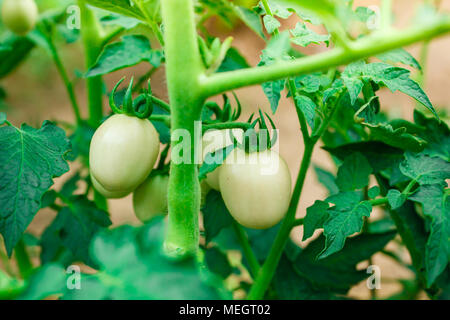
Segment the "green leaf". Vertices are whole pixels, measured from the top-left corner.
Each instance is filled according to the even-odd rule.
[[[171,299],[216,299],[220,298],[221,283],[206,275],[206,271],[201,270],[195,259],[191,258],[179,261],[175,261],[166,257],[162,251],[164,230],[161,218],[140,228],[136,228],[129,226],[122,226],[118,228],[101,232],[94,240],[91,245],[91,256],[100,268],[96,274],[90,275],[82,275],[83,282],[80,290],[65,291],[64,299],[85,300],[100,300]]]
[[[318,181],[328,189],[330,195],[335,194],[339,192],[339,188],[337,186],[335,182],[335,176],[331,173],[317,166],[313,166],[318,179]]]
[[[234,6],[233,5],[233,10],[238,17],[252,30],[262,38],[265,39],[264,33],[263,32],[263,26],[260,17],[258,13],[250,9],[244,7]]]
[[[282,80],[278,80],[270,82],[266,82],[261,85],[264,92],[270,103],[270,104],[271,109],[273,113],[274,115],[278,107],[281,96],[281,91],[283,91],[285,86],[285,81],[283,78]]]
[[[26,37],[20,37],[10,34],[2,38],[0,44],[0,79],[6,76],[20,65],[21,62],[25,60],[28,55],[35,46],[33,41]]]
[[[389,124],[385,123],[374,125],[366,123],[362,124],[369,128],[371,133],[370,137],[372,140],[381,141],[387,144],[407,151],[418,152],[422,151],[426,145],[426,141],[418,137],[408,133],[406,128],[402,127],[395,129]]]
[[[200,180],[205,179],[208,173],[212,172],[222,165],[226,158],[231,152],[235,147],[235,145],[231,145],[224,148],[206,154],[204,161],[199,170],[199,178]]]
[[[427,140],[427,145],[423,153],[432,156],[438,156],[442,158],[447,161],[450,161],[450,130],[445,121],[440,121],[435,118],[429,118],[424,116],[420,111],[414,110],[414,120],[416,124],[425,128],[419,134],[426,142]]]
[[[217,71],[218,72],[224,72],[236,70],[250,67],[247,61],[246,60],[239,52],[236,48],[231,47],[227,52],[227,53],[221,65]]]
[[[327,202],[316,200],[314,204],[311,207],[307,208],[307,213],[304,219],[303,230],[303,241],[311,237],[316,229],[323,228],[323,223],[327,220],[329,216],[328,211],[329,205]]]
[[[211,272],[217,274],[223,278],[227,278],[228,276],[232,274],[233,270],[228,259],[227,255],[218,248],[219,247],[214,246],[205,250],[205,260],[206,264]]]
[[[371,187],[368,191],[368,194],[369,198],[374,199],[372,198],[376,198],[379,194],[380,196],[380,187],[376,186]]]
[[[422,203],[424,215],[430,219],[430,234],[426,246],[425,256],[426,258],[427,285],[431,286],[440,274],[444,271],[450,260],[450,247],[449,243],[450,235],[450,198],[445,192],[444,188],[438,183],[433,185],[422,185],[416,193],[410,197],[411,200]]]
[[[66,282],[65,271],[61,265],[55,264],[46,264],[33,273],[29,281],[25,290],[19,297],[20,300],[41,300],[57,294],[61,294],[66,287]]]
[[[406,201],[400,208],[390,211],[390,214],[395,223],[398,232],[403,242],[407,248],[411,257],[413,265],[418,274],[419,279],[423,279],[422,275],[425,270],[425,247],[428,237],[428,235],[424,227],[423,219],[418,215],[412,202]]]
[[[67,156],[67,159],[73,161],[79,157],[81,157],[82,162],[83,160],[87,165],[89,156],[90,143],[95,132],[95,129],[90,126],[86,121],[82,121],[75,130],[69,138],[71,142],[72,148]]]
[[[421,71],[422,69],[419,63],[410,53],[405,50],[401,48],[393,50],[377,55],[377,58],[383,61],[383,62],[392,63],[401,63],[412,67],[416,69]]]
[[[325,146],[323,148],[341,160],[344,160],[347,155],[351,153],[358,152],[364,155],[369,162],[375,174],[385,169],[386,169],[403,160],[403,152],[401,149],[390,146],[380,141],[367,141],[363,142],[360,142],[345,144],[334,148]]]
[[[296,88],[301,91],[308,93],[314,93],[318,92],[321,88],[325,88],[329,86],[331,83],[330,79],[325,75],[320,73],[316,73],[312,74],[308,74],[295,77],[295,80]]]
[[[417,181],[420,185],[429,184],[437,184],[444,183],[445,179],[450,179],[450,163],[438,157],[432,157],[422,154],[405,153],[405,160],[401,163],[400,168],[401,172],[406,176],[412,179]]]
[[[313,129],[315,128],[315,123],[316,109],[317,107],[313,100],[306,96],[298,94],[295,95],[296,105],[304,115],[309,126]]]
[[[144,61],[148,62],[156,68],[160,66],[164,58],[161,50],[151,49],[150,43],[147,37],[140,35],[128,35],[122,37],[122,40],[105,46],[94,66],[89,69],[85,76],[88,77],[92,77],[105,74],[127,67],[133,66]]]
[[[361,189],[367,186],[369,182],[369,176],[372,172],[371,165],[363,155],[359,153],[353,153],[346,157],[343,163],[340,167],[337,174],[336,183],[341,191],[350,191],[354,190]]]
[[[366,22],[373,17],[376,17],[376,12],[371,9],[367,7],[357,7],[355,10],[356,17],[362,22]]]
[[[365,217],[369,217],[372,209],[371,204],[367,201],[360,202],[356,201],[356,194],[359,198],[361,196],[357,193],[351,192],[345,192],[328,198],[327,201],[328,201],[337,205],[329,209],[329,216],[324,225],[324,234],[326,238],[326,244],[319,256],[320,260],[342,249],[345,243],[347,237],[361,231]]]
[[[298,22],[294,29],[290,30],[293,37],[291,40],[294,44],[305,47],[312,43],[315,44],[319,44],[323,41],[327,46],[329,45],[330,35],[324,35],[318,34],[311,30],[306,27],[306,24]]]
[[[388,242],[392,240],[396,234],[395,230],[377,234],[362,234],[349,239],[342,250],[323,259],[315,260],[323,247],[325,242],[324,236],[319,237],[310,243],[307,247],[294,257],[291,258],[295,272],[301,277],[302,283],[306,279],[311,283],[314,288],[322,293],[335,294],[345,294],[353,286],[369,276],[365,270],[356,270],[359,263],[368,259],[374,254],[384,248]],[[296,281],[290,287],[295,288]],[[300,288],[303,286],[301,282],[299,284]],[[284,277],[280,273],[279,277]]]
[[[7,117],[6,113],[2,112],[0,112],[0,126],[6,123],[7,119]]]
[[[222,229],[232,225],[233,219],[230,214],[224,203],[220,193],[212,189],[206,196],[205,204],[201,210],[203,214],[205,234],[205,240],[207,244],[215,237],[219,234]]]
[[[346,68],[343,74],[343,77],[357,77],[374,81],[376,84],[388,87],[391,92],[400,91],[412,97],[429,109],[436,117],[438,117],[436,112],[429,99],[418,83],[411,79],[409,70],[397,67],[394,67],[388,64],[382,63],[374,63],[366,64],[360,61],[351,64]]]
[[[91,241],[98,232],[112,224],[107,213],[97,208],[94,202],[90,201],[82,196],[73,199],[73,204],[69,207],[64,207],[43,234],[41,241],[42,249],[41,258],[43,262],[54,261],[62,248],[69,250],[72,256],[72,261],[82,261],[87,264],[95,267],[89,255],[89,246]]]
[[[342,78],[344,82],[344,83],[348,90],[350,97],[352,106],[356,101],[363,88],[364,84],[364,82],[359,79],[355,78],[344,77]]]
[[[274,290],[275,290],[278,298],[284,300],[329,300],[335,298],[334,294],[325,288],[319,289],[309,280],[307,276],[297,271],[292,262],[283,254],[278,265],[273,281]]]
[[[406,195],[395,189],[391,189],[390,191],[389,189],[387,196],[391,209],[394,210],[399,208],[403,205],[406,200]]]
[[[93,6],[112,12],[131,17],[145,21],[145,17],[142,12],[138,8],[138,6],[131,4],[129,0],[87,0],[87,4],[88,3]]]
[[[277,19],[270,15],[265,15],[263,18],[264,25],[268,33],[271,34],[281,26],[280,22]]]
[[[8,254],[11,255],[12,251],[36,213],[40,209],[42,196],[50,187],[53,183],[53,178],[60,176],[70,169],[64,157],[70,146],[64,131],[46,120],[40,129],[35,129],[25,124],[19,129],[12,126],[0,127],[0,190],[2,190],[2,197],[0,197],[0,232],[3,236]]]

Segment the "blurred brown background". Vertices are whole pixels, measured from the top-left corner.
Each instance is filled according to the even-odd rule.
[[[45,119],[73,121],[71,109],[65,89],[51,60],[42,49],[34,50],[28,61],[1,83],[8,93],[7,103],[11,107],[6,111],[10,121],[16,126],[24,122],[36,127]],[[436,108],[447,108],[450,112],[448,100],[450,96],[450,35],[433,41],[430,46],[426,66],[425,77],[426,81],[425,90]],[[291,101],[283,98],[274,119],[280,131],[280,152],[287,161],[294,180],[298,171],[300,161],[303,151],[303,147],[296,115]],[[259,62],[259,55],[265,43],[242,25],[232,31],[227,31],[215,21],[209,21],[210,29],[215,36],[225,37],[230,32],[234,37],[233,45],[241,51],[252,66]],[[377,291],[380,297],[386,297],[400,289],[399,285],[389,279],[395,279],[412,277],[412,273],[381,255],[376,255],[373,262],[380,266],[383,278],[382,289]],[[386,90],[381,93],[382,108],[393,116],[411,119],[415,104],[412,99],[400,93],[393,94]],[[260,86],[250,87],[236,92],[243,105],[244,117],[259,108],[270,110],[268,102],[264,95]],[[306,208],[317,199],[323,199],[327,196],[326,191],[317,181],[315,174],[311,171],[308,175],[298,212],[299,217],[304,216]],[[131,196],[123,199],[109,201],[112,220],[116,225],[126,223],[139,224],[132,211]],[[393,5],[395,12],[395,25],[404,28],[412,18],[420,1],[404,0],[395,0]],[[73,76],[75,70],[84,70],[80,44],[70,44],[61,49],[63,60]],[[136,67],[108,75],[105,79],[108,90],[124,75],[141,76],[149,70],[149,65],[143,64]],[[55,216],[51,210],[43,210],[38,213],[28,230],[38,236]],[[152,77],[153,93],[167,101],[166,85],[163,68]],[[313,159],[314,163],[336,172],[327,153],[317,147]],[[364,282],[351,290],[350,297],[369,298],[370,294]],[[87,116],[85,104],[85,89],[81,80],[75,85],[79,103],[83,106],[82,115]],[[323,47],[313,45],[301,51],[311,54],[327,49]],[[419,60],[421,44],[406,48]],[[441,10],[450,12],[450,0],[442,0],[440,6]],[[378,5],[379,1],[355,1],[355,5]],[[301,226],[291,234],[297,241],[301,238]],[[284,27],[288,26],[293,27],[297,21],[289,19]],[[60,178],[55,185],[59,185],[64,178]],[[401,252],[403,256],[408,259],[407,252]],[[108,106],[105,99],[105,111]],[[395,249],[394,244],[389,245]]]

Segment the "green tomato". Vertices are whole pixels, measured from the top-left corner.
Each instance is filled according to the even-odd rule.
[[[247,154],[242,149],[234,149],[227,158],[220,171],[219,181],[221,193],[226,206],[234,218],[242,225],[249,228],[260,229],[270,228],[279,222],[285,215],[289,207],[291,192],[291,178],[289,170],[286,163],[276,152],[269,150]]]
[[[142,119],[121,114],[116,114],[107,119],[96,131],[91,142],[89,158],[91,174],[103,188],[110,192],[120,192],[131,191],[138,187],[147,177],[150,173],[157,159],[160,147],[158,134],[151,122],[146,119]]]
[[[2,16],[3,24],[9,29],[13,32],[19,35],[25,35],[33,29],[38,19],[38,9],[36,3],[32,0],[4,0],[2,6]]]
[[[133,194],[133,206],[136,217],[142,222],[145,223],[157,216],[164,215],[167,213],[168,202],[167,197],[169,176],[165,175],[156,175],[150,177],[135,190]]]
[[[233,142],[230,136],[230,128],[225,130],[212,130],[206,131],[203,136],[202,143],[203,150],[202,155],[203,162],[207,154],[218,150],[233,144]],[[207,174],[206,179],[205,179],[209,186],[215,190],[220,191],[219,180],[219,173],[221,166],[213,171]],[[241,142],[243,135],[243,130],[239,129],[233,129],[232,132],[236,139]]]
[[[91,174],[91,181],[94,188],[101,194],[105,197],[108,198],[115,199],[122,198],[126,196],[132,192],[132,190],[114,191],[110,191],[104,188]]]

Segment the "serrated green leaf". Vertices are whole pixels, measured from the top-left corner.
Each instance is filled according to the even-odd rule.
[[[270,15],[265,15],[263,18],[264,25],[268,33],[271,34],[281,26],[280,22],[277,19]]]
[[[66,282],[65,271],[61,265],[55,264],[46,264],[40,268],[32,274],[25,290],[19,297],[20,300],[39,300],[47,298],[53,295],[61,295],[66,287]]]
[[[138,8],[138,6],[132,5],[129,0],[86,0],[90,5],[112,12],[131,17],[145,21],[145,16]]]
[[[335,182],[335,176],[331,173],[317,166],[313,166],[318,179],[318,181],[328,189],[330,196],[339,192],[339,188],[337,186]]]
[[[426,246],[425,256],[426,258],[425,262],[427,274],[427,285],[431,286],[437,278],[445,269],[449,262],[450,258],[450,197],[444,192],[444,188],[438,183],[433,185],[422,185],[417,192],[410,197],[411,200],[422,203],[424,215],[430,219],[430,234]]]
[[[19,129],[12,126],[0,127],[0,190],[2,190],[2,197],[0,197],[0,232],[3,236],[9,256],[36,213],[40,208],[42,195],[53,185],[53,178],[60,176],[70,169],[64,157],[70,147],[70,143],[62,129],[49,122],[44,122],[40,129],[35,129],[25,124]]]
[[[450,130],[445,121],[440,121],[435,118],[431,118],[426,117],[421,113],[415,109],[414,114],[414,122],[425,129],[418,133],[420,137],[427,141],[427,145],[423,153],[432,156],[438,156],[447,161],[450,161]]]
[[[156,50],[151,48],[149,40],[145,36],[139,35],[128,35],[123,37],[121,41],[115,42],[108,45],[104,48],[94,66],[89,69],[85,76],[88,77],[92,77],[105,74],[127,67],[133,66],[144,61],[148,62],[156,68],[160,66],[163,60],[163,54],[161,50]]]
[[[422,69],[419,63],[410,53],[405,50],[401,48],[393,50],[377,55],[377,59],[378,58],[384,62],[397,63],[401,63],[410,66],[419,70],[423,70]]]
[[[277,110],[281,96],[281,91],[283,91],[285,87],[285,80],[283,80],[285,79],[268,82],[261,84],[263,90],[270,103],[270,106],[273,114],[275,114]]]
[[[227,53],[221,65],[217,71],[218,72],[223,72],[236,70],[250,67],[247,61],[246,60],[239,52],[236,48],[231,47],[227,52]]]
[[[16,68],[20,65],[21,62],[25,60],[28,55],[32,50],[35,46],[33,41],[26,37],[20,37],[10,34],[2,38],[0,44],[1,45],[0,52],[0,79],[6,76]]]
[[[402,127],[395,129],[390,124],[386,123],[382,123],[374,125],[367,123],[363,123],[366,127],[370,128],[371,135],[370,136],[371,140],[381,141],[385,143],[394,147],[402,149],[407,151],[418,152],[422,151],[426,146],[426,141],[418,137],[407,132],[407,128]]]
[[[335,294],[345,294],[354,285],[368,277],[368,274],[363,270],[357,270],[357,265],[361,262],[368,259],[374,254],[384,248],[389,241],[393,239],[396,233],[395,230],[377,234],[364,234],[349,238],[342,250],[323,259],[316,260],[317,255],[320,253],[325,243],[325,236],[320,236],[312,242],[294,258],[293,264],[297,273],[312,283],[314,287],[322,292],[329,292]]]
[[[139,228],[124,226],[111,230],[105,230],[94,239],[91,246],[91,255],[100,269],[98,273],[91,275],[82,275],[83,282],[80,290],[67,290],[63,298],[67,299],[98,300],[103,299],[122,300],[145,299],[216,299],[220,298],[221,283],[217,281],[213,283],[211,278],[205,277],[196,261],[192,258],[175,261],[166,257],[161,249],[163,245],[164,228],[161,219],[157,219],[143,227]]]
[[[233,5],[233,9],[236,15],[252,30],[262,38],[265,39],[265,37],[263,31],[263,26],[260,17],[258,13],[250,9],[244,7],[234,6]]]
[[[211,271],[212,272],[217,274],[223,278],[227,278],[233,272],[233,268],[232,268],[228,259],[227,255],[223,252],[216,246],[205,250],[205,260],[206,264]]]
[[[412,179],[417,181],[420,185],[429,184],[437,184],[444,183],[445,179],[450,179],[450,163],[438,157],[432,157],[422,154],[405,153],[405,160],[401,163],[400,168],[401,172],[406,176]]]
[[[386,169],[403,160],[403,152],[401,149],[390,146],[382,142],[376,141],[367,141],[365,142],[359,142],[346,144],[332,148],[324,146],[323,148],[341,160],[344,160],[347,155],[351,153],[358,152],[364,155],[369,162],[375,174],[382,170]]]
[[[326,243],[322,252],[320,253],[319,258],[322,259],[342,249],[345,243],[346,238],[356,233],[361,231],[365,217],[369,217],[372,210],[372,207],[370,203],[366,201],[354,203],[356,196],[350,192],[346,192],[328,198],[327,201],[334,202],[336,206],[329,209],[329,216],[324,225],[324,234],[326,238]]]
[[[325,35],[319,34],[307,28],[306,24],[298,22],[294,29],[290,30],[293,37],[291,40],[294,44],[305,47],[311,44],[311,43],[315,44],[319,44],[323,41],[327,46],[329,45],[330,35]]]
[[[376,186],[371,187],[368,191],[368,194],[369,198],[373,198],[372,199],[377,197],[380,193],[380,187]]]
[[[94,202],[90,201],[82,196],[73,199],[73,204],[69,207],[64,207],[58,214],[52,223],[44,233],[42,237],[42,252],[41,257],[43,261],[53,261],[57,257],[51,255],[59,252],[59,248],[55,248],[55,246],[61,246],[71,252],[73,261],[80,260],[89,265],[93,266],[92,262],[89,256],[89,246],[91,241],[98,232],[112,224],[107,213],[97,208]]]
[[[306,120],[310,127],[314,130],[315,126],[316,109],[317,107],[313,100],[306,96],[298,94],[296,94],[295,97],[296,103],[296,107],[298,107],[305,117]]]
[[[199,178],[200,180],[205,179],[208,173],[212,172],[222,165],[226,158],[231,152],[235,147],[235,145],[231,145],[226,147],[207,154],[206,155],[204,161],[199,170]]]
[[[316,200],[312,206],[307,208],[307,213],[304,219],[303,230],[303,241],[309,238],[313,235],[315,230],[323,227],[324,222],[328,219],[329,214],[328,213],[329,204],[327,202]]]
[[[395,189],[392,189],[388,191],[387,197],[392,210],[398,209],[399,208],[403,205],[406,200],[406,195]]]
[[[351,191],[364,188],[368,185],[369,181],[369,176],[372,172],[372,168],[370,164],[367,160],[362,154],[358,153],[353,153],[346,157],[343,163],[339,169],[337,174],[336,183],[341,191]]]

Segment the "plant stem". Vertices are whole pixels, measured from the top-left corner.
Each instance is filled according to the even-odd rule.
[[[82,27],[81,28],[81,34],[84,48],[85,58],[85,66],[87,70],[94,65],[102,49],[103,39],[101,26],[99,24],[94,14],[87,6],[85,0],[78,0],[78,2],[80,9]],[[86,79],[88,100],[89,116],[89,124],[94,128],[98,127],[101,121],[103,114],[102,106],[103,104],[103,83],[101,75],[94,77],[90,77]]]
[[[195,122],[200,120],[202,106],[205,98],[200,92],[199,79],[204,70],[198,46],[194,12],[192,0],[166,0],[161,2],[163,23],[165,27],[165,40],[166,70],[171,110],[172,159],[170,172],[168,198],[168,227],[165,242],[165,250],[167,255],[176,258],[195,255],[198,249],[199,232],[198,215],[200,208],[200,184],[198,178],[198,168],[194,161],[196,157],[195,153],[197,142],[201,135],[195,131]],[[184,49],[180,55],[180,47]]]
[[[15,248],[15,255],[20,274],[24,279],[28,277],[30,273],[33,268],[30,258],[28,254],[26,246],[22,238],[18,243]]]
[[[169,104],[158,98],[152,95],[152,101],[164,110],[170,113],[171,112],[171,108]]]
[[[250,268],[250,272],[252,277],[255,278],[259,271],[260,267],[259,263],[250,245],[247,234],[246,233],[242,227],[235,221],[233,221],[233,227],[239,241],[243,250],[244,255],[248,263]]]
[[[446,17],[430,24],[426,26],[417,25],[405,30],[390,30],[385,32],[381,31],[377,32],[372,35],[353,42],[349,48],[338,47],[323,53],[305,57],[290,61],[281,61],[269,66],[263,66],[255,68],[250,68],[214,74],[208,77],[204,75],[201,84],[208,96],[212,96],[226,91],[270,81],[286,78],[291,76],[315,72],[342,65],[400,47],[403,47],[418,41],[434,38],[450,31],[450,18]]]
[[[53,42],[52,35],[50,31],[46,36],[47,42],[49,46],[53,60],[60,75],[65,85],[71,104],[76,120],[78,124],[82,121],[79,108],[74,91],[73,85],[69,78],[66,70],[60,58],[58,51]]]
[[[300,106],[295,98],[296,96],[296,87],[295,82],[292,78],[288,80],[289,90],[295,106],[296,111],[300,125],[301,130],[303,139],[305,145],[307,144],[310,138],[309,134],[305,117]]]

